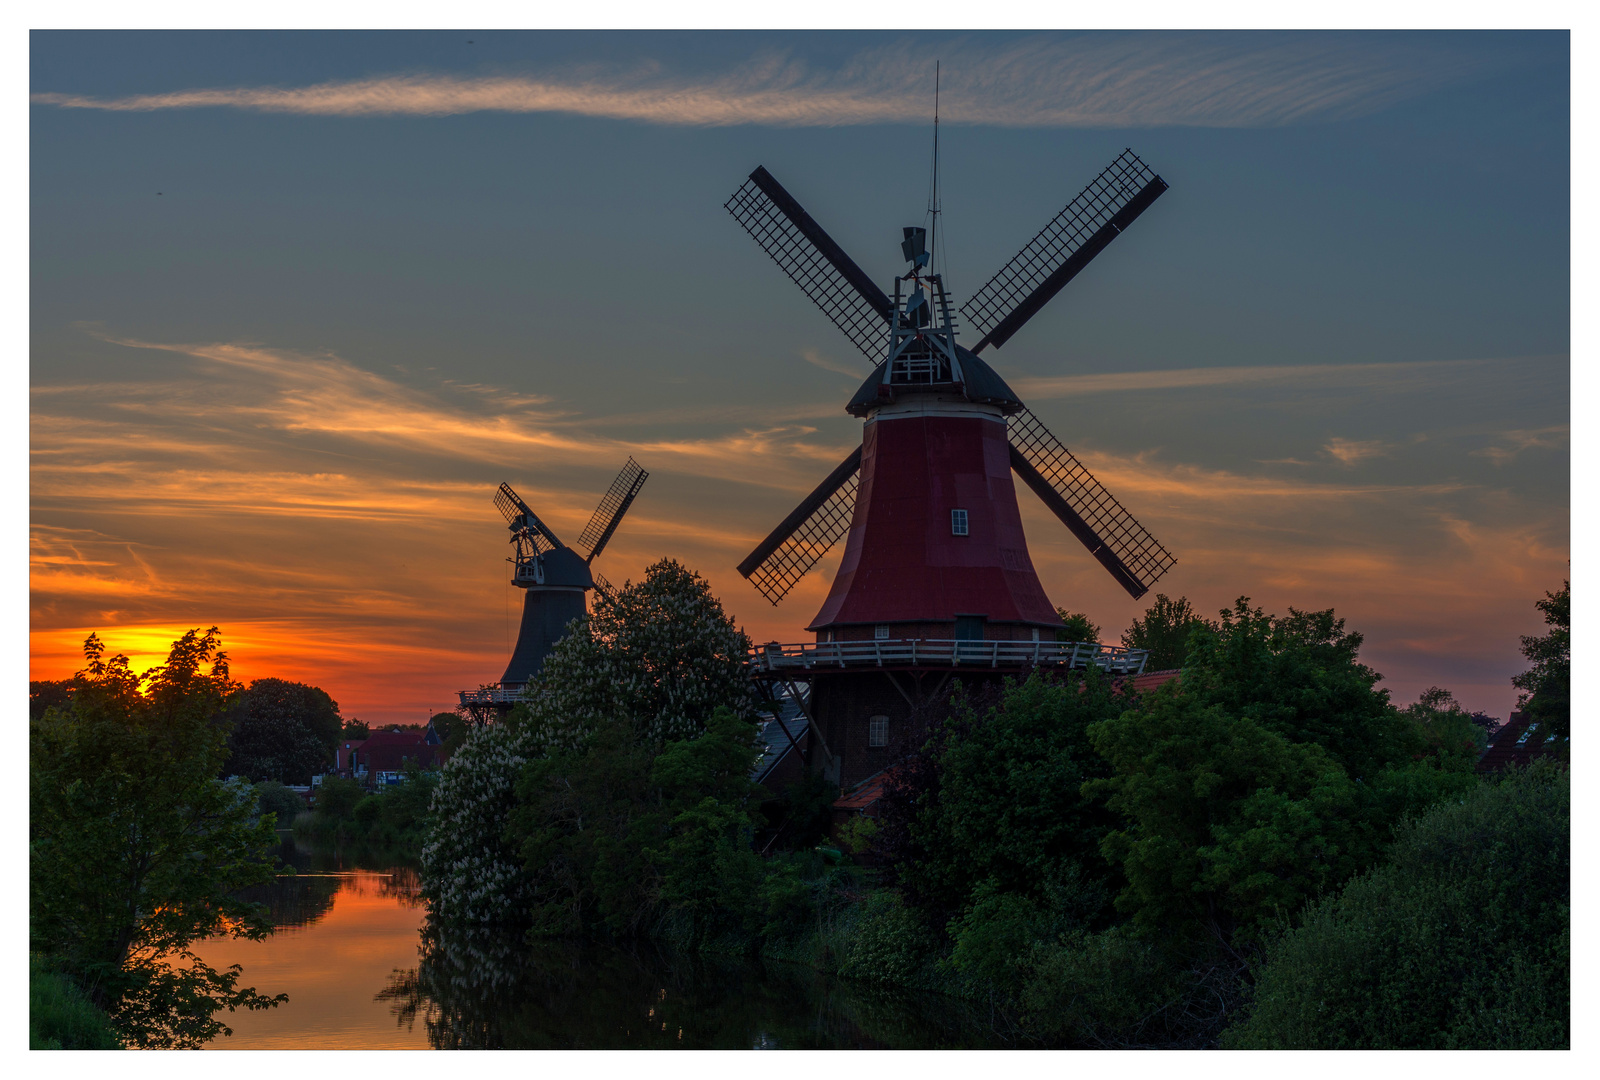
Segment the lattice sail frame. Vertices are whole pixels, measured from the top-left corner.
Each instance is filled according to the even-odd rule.
[[[586,560],[591,562],[600,555],[647,478],[649,474],[630,456],[626,463],[605,494],[579,538],[579,547],[587,551]]]
[[[852,520],[859,477],[855,472],[768,556],[749,576],[751,583],[775,606],[848,531]]]
[[[961,312],[981,341],[1034,293],[1053,274],[1152,183],[1160,178],[1129,148],[1116,159],[961,307]]]
[[[751,177],[723,205],[758,244],[864,355],[875,363],[881,361],[886,342],[887,320],[886,312],[871,301]]]
[[[1177,561],[1026,407],[1008,419],[1009,442],[1052,486],[1146,590],[1171,569]]]
[[[542,555],[558,547],[560,542],[508,484],[502,482],[494,497],[494,502],[509,524],[525,513],[528,525],[518,533],[519,551],[523,540],[534,549],[527,553]]]

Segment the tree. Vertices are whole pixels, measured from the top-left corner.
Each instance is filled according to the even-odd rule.
[[[259,816],[255,792],[243,783],[217,780],[226,752],[228,706],[239,687],[230,680],[219,634],[215,627],[202,635],[194,629],[173,644],[167,662],[139,676],[121,655],[108,660],[96,634],[85,641],[86,668],[77,674],[69,707],[52,709],[30,726],[30,929],[34,949],[47,954],[110,1015],[118,1034],[127,1044],[144,1047],[193,1047],[229,1029],[213,1017],[222,1008],[266,1009],[280,1001],[238,986],[239,966],[219,973],[192,953],[191,943],[210,936],[261,939],[272,932],[264,907],[234,898],[239,890],[272,878],[276,840],[271,821]]]
[[[1115,714],[1125,703],[1097,669],[1056,679],[1035,674],[1020,683],[1007,680],[996,701],[957,696],[948,719],[935,726],[923,751],[931,768],[909,770],[896,784],[885,809],[893,834],[899,818],[910,812],[906,841],[890,860],[901,885],[938,923],[970,906],[980,885],[992,893],[1015,894],[1058,911],[1063,919],[1081,923],[1095,916],[1110,898],[1097,844],[1114,822],[1079,792],[1084,781],[1107,772],[1085,734],[1090,724]],[[910,779],[919,772],[934,779],[919,791],[908,790]]]
[[[1173,600],[1160,593],[1141,619],[1135,619],[1120,641],[1124,647],[1149,651],[1146,670],[1168,670],[1182,668],[1188,655],[1189,636],[1193,629],[1214,626],[1195,612],[1186,596]]]
[[[1057,640],[1068,642],[1099,643],[1100,626],[1094,625],[1086,614],[1070,612],[1063,608],[1058,608],[1057,612],[1065,625],[1057,631]]]
[[[747,806],[754,787],[748,776],[758,757],[755,726],[724,707],[715,710],[704,733],[657,748],[623,717],[593,732],[579,751],[557,750],[526,765],[517,785],[517,802],[506,831],[528,871],[531,918],[536,934],[572,933],[603,924],[611,933],[629,935],[644,931],[671,908],[681,923],[680,934],[693,939],[708,935],[730,916],[737,919],[751,912],[761,866],[749,847],[750,820]]]
[[[1551,761],[1505,771],[1498,783],[1487,783],[1403,826],[1386,862],[1309,908],[1302,923],[1269,943],[1248,1011],[1223,1037],[1229,1048],[1326,1049],[1365,1048],[1565,1048],[1569,1043],[1570,977],[1570,785],[1567,770]]]
[[[549,655],[521,705],[499,723],[472,731],[444,768],[432,804],[432,822],[422,854],[425,885],[435,913],[446,919],[486,923],[520,919],[530,908],[529,890],[536,886],[527,868],[546,864],[506,841],[506,821],[518,804],[517,788],[527,762],[563,755],[586,755],[599,733],[648,762],[669,742],[698,736],[720,706],[744,720],[753,710],[744,664],[750,641],[727,617],[704,579],[669,558],[648,568],[643,582],[627,584],[612,597],[596,596],[591,617],[574,621]],[[621,768],[615,754],[595,758]],[[634,733],[624,739],[623,725]]]
[[[1360,867],[1352,854],[1351,824],[1356,791],[1341,767],[1320,746],[1293,742],[1247,718],[1234,715],[1167,684],[1140,706],[1089,728],[1095,748],[1111,766],[1111,776],[1085,783],[1086,794],[1106,794],[1108,806],[1128,823],[1105,837],[1101,847],[1109,861],[1121,867],[1129,883],[1117,899],[1117,908],[1149,928],[1206,928],[1226,942],[1236,929],[1291,914],[1320,889],[1340,881]]]
[[[71,680],[38,680],[29,682],[30,719],[39,720],[49,708],[65,706],[70,699],[73,684]]]
[[[344,722],[340,732],[340,741],[347,741],[364,740],[371,735],[370,726],[354,717]]]
[[[1229,715],[1248,719],[1292,742],[1318,744],[1354,778],[1370,780],[1386,763],[1408,759],[1423,748],[1417,732],[1390,705],[1388,691],[1377,686],[1382,677],[1358,660],[1363,635],[1345,630],[1345,623],[1330,610],[1306,613],[1290,607],[1288,616],[1268,615],[1241,596],[1232,608],[1221,611],[1219,623],[1193,628],[1181,687],[1204,705],[1218,705]]]
[[[1564,582],[1563,589],[1556,593],[1547,593],[1536,605],[1551,628],[1544,636],[1522,636],[1521,651],[1532,667],[1511,680],[1522,692],[1517,703],[1533,720],[1559,756],[1566,757],[1570,751],[1570,582]]]
[[[1129,879],[1117,905],[1144,924],[1207,928],[1225,942],[1240,927],[1254,927],[1298,909],[1305,898],[1377,863],[1399,821],[1476,786],[1477,731],[1463,711],[1423,706],[1397,711],[1377,684],[1381,677],[1357,659],[1362,639],[1329,611],[1270,616],[1241,599],[1214,625],[1193,627],[1183,679],[1142,698],[1135,708],[1090,729],[1096,750],[1111,764],[1111,775],[1088,786],[1128,820],[1102,847]]]
[[[747,718],[754,708],[744,666],[751,643],[724,612],[705,579],[669,558],[648,567],[642,582],[627,584],[611,596],[597,594],[590,618],[574,623],[549,655],[527,694],[529,721],[543,745],[577,749],[588,734],[614,718],[627,717],[644,740],[657,744],[698,735],[719,705]]]
[[[312,775],[322,772],[332,760],[343,728],[337,705],[321,688],[272,678],[252,681],[249,688],[236,696],[232,716],[233,728],[228,743],[230,753],[223,770],[229,775],[242,775],[254,782],[274,780],[290,784],[310,784]]]

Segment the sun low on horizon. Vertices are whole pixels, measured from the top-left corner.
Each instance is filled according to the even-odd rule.
[[[935,63],[940,67],[937,268],[962,303],[1128,147],[1170,188],[988,363],[1177,560],[1146,597],[1134,601],[1045,507],[1017,485],[1028,551],[1051,604],[1087,615],[1113,643],[1157,596],[1185,596],[1206,616],[1245,598],[1273,613],[1334,608],[1400,704],[1442,685],[1467,707],[1504,717],[1515,705],[1520,636],[1542,630],[1535,602],[1570,576],[1570,41],[1565,33],[164,33],[34,32],[30,42],[30,677],[70,678],[91,632],[145,670],[185,631],[218,626],[235,679],[282,678],[321,686],[351,719],[414,723],[502,675],[522,604],[496,490],[507,482],[562,539],[576,540],[626,460],[650,474],[594,569],[619,586],[668,557],[699,573],[753,641],[803,642],[840,563],[838,544],[775,606],[738,573],[739,562],[857,445],[863,425],[844,410],[872,367],[723,208],[758,165],[767,168],[882,289],[902,273],[901,229],[928,221]]]

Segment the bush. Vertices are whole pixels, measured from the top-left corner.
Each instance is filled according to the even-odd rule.
[[[1387,864],[1351,881],[1341,893],[1311,906],[1301,926],[1286,932],[1269,948],[1248,1016],[1227,1031],[1223,1045],[1238,1048],[1566,1048],[1569,1010],[1570,796],[1567,771],[1549,762],[1507,773],[1499,783],[1485,783],[1454,804],[1443,805],[1401,828]]]
[[[353,780],[334,778],[328,778],[318,787],[316,809],[325,817],[337,820],[350,818],[356,806],[365,796],[365,791],[361,784]]]
[[[350,817],[359,825],[369,828],[376,823],[383,809],[385,796],[377,794],[371,794],[363,797],[355,804],[350,813]]]
[[[266,781],[254,785],[261,814],[275,814],[277,828],[289,828],[297,815],[306,809],[306,803],[300,795],[285,785],[276,781]]]
[[[839,974],[864,980],[914,986],[931,967],[936,947],[934,935],[924,926],[914,910],[908,907],[892,892],[881,891],[872,893],[861,907],[839,968]]]
[[[35,954],[30,956],[29,1049],[81,1049],[85,1050],[118,1049],[121,1045],[112,1030],[109,1017],[93,1005],[86,994],[66,976],[51,969],[44,959]]]
[[[1170,953],[1158,940],[1124,925],[1091,934],[1079,933],[1034,948],[1028,960],[1018,1004],[1023,1027],[1033,1035],[1057,1045],[1103,1048],[1201,1048],[1211,1046],[1240,997],[1240,965],[1223,955],[1201,951],[1191,955]]]

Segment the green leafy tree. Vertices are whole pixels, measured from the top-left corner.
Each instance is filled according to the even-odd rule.
[[[1568,581],[1558,593],[1549,593],[1536,604],[1550,628],[1543,636],[1523,636],[1520,643],[1523,654],[1532,665],[1529,670],[1513,678],[1513,685],[1522,691],[1518,703],[1539,726],[1539,734],[1554,741],[1551,745],[1559,756],[1567,757],[1570,747],[1570,585]]]
[[[111,1015],[117,1033],[129,1046],[190,1048],[230,1029],[214,1018],[219,1009],[263,1009],[281,1001],[239,986],[240,968],[218,972],[192,953],[192,942],[216,935],[260,940],[273,930],[262,906],[235,899],[238,890],[272,877],[276,839],[270,820],[259,816],[256,794],[248,785],[216,779],[226,754],[227,708],[238,687],[231,682],[217,629],[189,632],[173,644],[167,662],[139,676],[122,655],[107,660],[97,635],[85,642],[86,667],[76,675],[70,707],[51,709],[30,727],[30,928],[32,941]]]
[[[1569,1045],[1570,979],[1570,787],[1568,771],[1551,761],[1509,771],[1498,783],[1486,783],[1402,826],[1386,863],[1351,881],[1338,893],[1312,905],[1301,923],[1269,943],[1249,1010],[1223,1037],[1229,1048],[1330,1049],[1363,1048],[1564,1048]]]
[[[1241,596],[1233,608],[1221,611],[1220,623],[1193,630],[1182,687],[1204,705],[1218,705],[1229,715],[1248,719],[1292,742],[1315,744],[1333,756],[1353,778],[1369,780],[1389,762],[1408,759],[1423,750],[1420,734],[1391,707],[1387,691],[1376,686],[1382,677],[1358,660],[1363,635],[1345,630],[1345,623],[1331,611],[1305,612],[1290,608],[1286,617],[1268,615]]]
[[[1195,612],[1186,596],[1173,600],[1160,593],[1141,619],[1135,619],[1121,639],[1122,646],[1149,651],[1146,671],[1181,669],[1187,659],[1190,633],[1196,628],[1215,627]]]
[[[748,804],[755,789],[748,776],[758,757],[755,726],[726,708],[718,708],[699,737],[671,742],[659,751],[626,720],[614,720],[592,733],[579,751],[560,750],[525,765],[507,832],[527,868],[533,926],[539,934],[571,933],[602,924],[613,934],[637,934],[670,912],[685,935],[699,939],[731,920],[738,923],[752,916],[761,875],[759,861],[750,850]]]
[[[1174,690],[1169,683],[1139,707],[1090,727],[1095,747],[1111,766],[1113,775],[1086,783],[1086,792],[1106,795],[1108,806],[1129,824],[1106,835],[1101,848],[1129,882],[1117,899],[1117,907],[1150,928],[1204,927],[1229,940],[1237,928],[1292,913],[1319,889],[1336,883],[1357,869],[1349,820],[1356,793],[1344,771],[1321,746],[1291,741],[1249,719]]]
[[[1097,749],[1112,765],[1112,774],[1092,787],[1129,821],[1103,847],[1129,879],[1117,905],[1148,926],[1166,921],[1210,928],[1226,941],[1234,931],[1297,910],[1304,898],[1378,862],[1399,820],[1473,787],[1478,742],[1469,717],[1438,702],[1402,711],[1392,707],[1376,673],[1358,661],[1361,635],[1347,632],[1331,611],[1268,616],[1242,598],[1217,624],[1192,628],[1183,680],[1144,698],[1137,707],[1091,731]]]
[[[339,741],[349,741],[364,740],[369,737],[371,733],[369,725],[356,718],[352,718],[343,722],[340,732]]]
[[[256,680],[235,698],[232,716],[233,725],[228,744],[230,753],[224,768],[226,774],[244,776],[254,782],[273,780],[291,784],[309,784],[312,776],[323,771],[331,762],[343,728],[337,705],[321,688],[272,678]]]
[[[1063,608],[1058,608],[1057,612],[1065,625],[1057,631],[1057,641],[1095,643],[1099,643],[1100,627],[1093,623],[1086,614],[1070,612]]]
[[[1087,737],[1088,726],[1116,713],[1126,704],[1096,669],[1054,680],[1036,674],[1021,683],[1007,681],[997,701],[983,705],[966,696],[956,697],[950,718],[936,727],[925,749],[937,774],[937,787],[918,798],[908,846],[894,858],[899,881],[936,920],[969,907],[980,884],[992,894],[1020,895],[1079,923],[1093,917],[1109,898],[1097,844],[1114,822],[1079,792],[1083,783],[1108,771]]]

